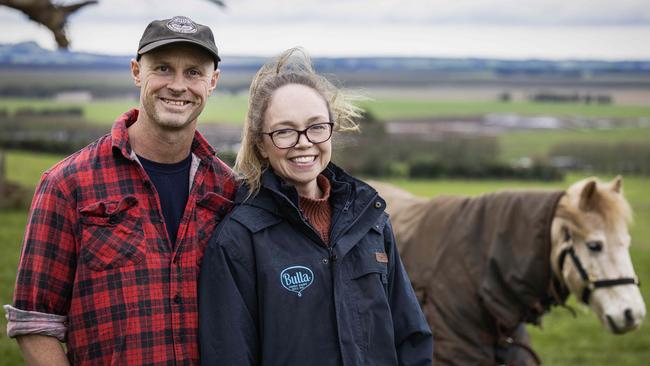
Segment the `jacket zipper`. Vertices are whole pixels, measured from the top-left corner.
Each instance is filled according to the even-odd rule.
[[[338,232],[346,232],[349,228],[353,226],[363,217],[365,213],[373,202],[375,201],[378,196],[377,192],[374,195],[363,208],[359,214],[355,219],[355,220],[348,225],[344,230]],[[352,201],[348,201],[344,207],[342,212],[348,211],[347,210]],[[330,242],[334,243],[338,238],[338,236],[334,238],[330,238]],[[338,221],[338,217],[337,215],[337,219]]]

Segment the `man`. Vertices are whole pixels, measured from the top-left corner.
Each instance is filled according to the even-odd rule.
[[[13,306],[6,305],[9,335],[17,339],[26,361],[29,365],[141,365],[198,365],[197,279],[204,248],[216,224],[229,209],[236,187],[229,168],[214,156],[215,152],[196,130],[197,120],[217,82],[219,58],[211,30],[183,16],[150,23],[141,38],[136,59],[131,61],[132,78],[140,90],[140,107],[129,111],[117,119],[110,133],[59,163],[45,173],[35,193],[18,271]],[[67,355],[59,341],[67,343]]]

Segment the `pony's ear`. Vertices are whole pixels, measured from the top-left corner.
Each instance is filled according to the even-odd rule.
[[[580,196],[579,208],[586,211],[590,209],[592,201],[595,197],[597,189],[597,185],[596,181],[592,179],[588,181],[582,189]]]
[[[622,177],[619,175],[618,174],[610,184],[612,191],[613,191],[617,193],[621,193],[622,191],[622,184],[623,186]]]

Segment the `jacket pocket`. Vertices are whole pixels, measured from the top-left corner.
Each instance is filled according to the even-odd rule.
[[[356,262],[351,268],[349,278],[352,280],[358,280],[368,276],[375,276],[380,280],[383,285],[387,285],[388,281],[388,258],[386,254],[383,250],[370,251],[364,250],[359,252]]]
[[[128,265],[133,265],[142,261],[146,253],[146,243],[143,230],[142,218],[138,213],[137,198],[133,196],[127,196],[119,201],[101,201],[80,209],[81,239],[81,259],[91,270],[100,271],[118,268]]]
[[[388,261],[385,252],[381,249],[368,248],[361,250],[357,250],[353,253],[348,253],[353,255],[354,260],[349,263],[348,271],[352,313],[352,318],[354,325],[355,342],[358,346],[361,353],[360,357],[364,360],[362,364],[373,364],[370,360],[377,358],[378,354],[387,351],[376,349],[374,345],[381,339],[387,339],[392,332],[391,315],[388,297]]]

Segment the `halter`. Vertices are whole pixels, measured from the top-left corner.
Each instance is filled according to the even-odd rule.
[[[619,285],[627,285],[631,284],[641,286],[637,276],[632,277],[613,279],[592,280],[586,271],[579,258],[575,252],[573,246],[570,246],[562,250],[558,258],[560,273],[561,275],[567,254],[570,256],[583,281],[586,283],[582,293],[581,300],[583,303],[588,305],[590,296],[593,291],[598,288],[602,288],[611,287]]]

